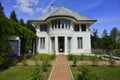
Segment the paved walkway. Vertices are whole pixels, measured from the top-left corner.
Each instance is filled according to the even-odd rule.
[[[71,74],[70,73],[69,66],[67,62],[66,56],[64,55],[59,55],[58,54],[57,59],[54,64],[55,67],[54,68],[53,72],[51,76],[51,79],[49,80],[72,80]]]

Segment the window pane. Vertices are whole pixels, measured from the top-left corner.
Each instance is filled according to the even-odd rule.
[[[86,31],[86,26],[87,25],[83,24],[81,26],[81,31]]]
[[[78,45],[78,49],[82,49],[83,47],[82,37],[78,37],[77,39]]]
[[[40,40],[40,49],[44,49],[45,47],[45,37],[41,37]]]
[[[71,47],[71,37],[68,37],[68,48],[70,51]]]
[[[79,31],[79,24],[75,24],[74,26],[74,30],[77,31]]]
[[[47,25],[40,25],[40,31],[43,32],[45,31],[46,33],[47,29]]]

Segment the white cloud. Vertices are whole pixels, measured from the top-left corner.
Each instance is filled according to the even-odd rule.
[[[17,2],[17,4],[12,7],[17,8],[19,9],[23,12],[27,13],[32,14],[34,13],[34,9],[31,7],[38,4],[39,2],[39,0],[16,0]]]
[[[50,7],[50,5],[54,3],[56,0],[51,0],[49,4],[45,6],[47,7],[43,8],[36,8],[36,12],[41,12],[43,14],[47,13],[49,11]]]
[[[47,13],[49,11],[50,7],[50,5],[56,1],[57,0],[50,0],[49,4],[47,5],[45,6],[47,7],[38,7],[39,0],[16,0],[17,3],[15,3],[17,4],[12,7],[17,8],[20,10],[25,13],[32,14],[33,14],[37,12],[41,12],[43,14]],[[41,2],[41,4],[42,4],[42,3]],[[35,8],[34,9],[34,7],[35,7]]]

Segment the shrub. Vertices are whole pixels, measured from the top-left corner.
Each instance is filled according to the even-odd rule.
[[[68,54],[68,58],[69,60],[73,60],[73,55],[72,54]]]
[[[97,55],[93,56],[91,56],[92,65],[94,66],[98,66],[98,62]]]
[[[27,61],[26,55],[24,55],[22,60],[22,64],[23,66],[27,66],[26,60]]]
[[[77,61],[75,57],[73,60],[73,66],[76,66],[77,65]]]
[[[36,66],[34,70],[32,72],[30,76],[30,80],[43,80],[43,76],[41,75],[40,66]]]
[[[46,72],[47,70],[48,72],[47,65],[48,67],[47,61],[43,61],[41,65],[42,69],[42,71]]]
[[[78,76],[78,80],[101,80],[97,78],[99,77],[93,73],[91,72],[93,71],[90,71],[89,67],[85,66],[81,66],[79,67],[78,68],[79,72]]]
[[[82,54],[80,58],[80,60],[83,60],[84,58],[84,54]]]

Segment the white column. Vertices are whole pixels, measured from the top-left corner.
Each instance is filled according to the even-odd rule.
[[[81,33],[81,24],[79,24],[79,30]]]
[[[49,48],[49,53],[52,54],[52,52],[51,48],[52,50],[51,46],[52,42],[51,41],[51,37],[49,37],[48,41],[49,39],[49,45],[48,50]]]
[[[58,53],[58,38],[59,37],[55,36],[55,49],[57,55]]]
[[[64,42],[65,46],[65,54],[68,54],[67,45],[67,36],[65,36],[65,44]]]

